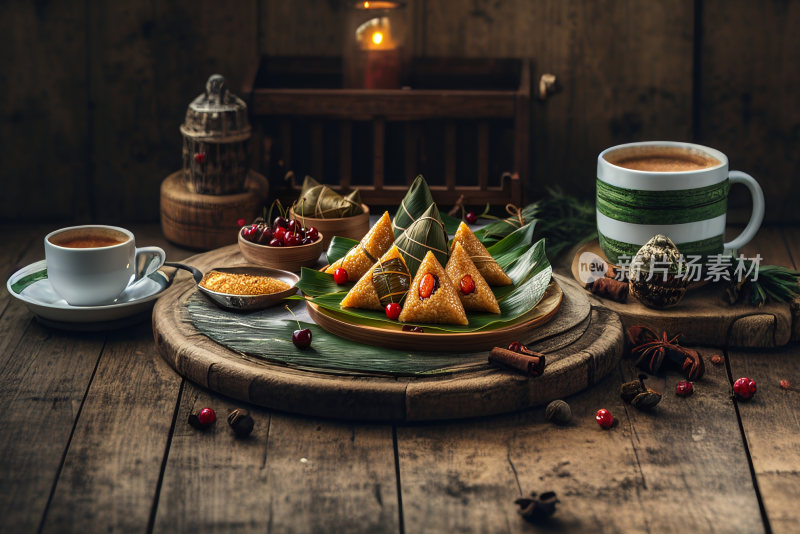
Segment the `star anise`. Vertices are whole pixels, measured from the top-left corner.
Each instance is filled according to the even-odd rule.
[[[627,330],[628,337],[633,346],[632,351],[633,355],[637,357],[636,365],[652,373],[658,373],[666,361],[679,368],[689,380],[696,380],[702,377],[704,373],[704,363],[699,353],[695,350],[680,346],[678,342],[680,335],[670,337],[665,330],[660,336],[645,326],[634,325]]]

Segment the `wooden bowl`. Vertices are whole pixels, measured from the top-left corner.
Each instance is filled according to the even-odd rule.
[[[261,266],[295,272],[299,272],[302,267],[313,267],[317,265],[320,256],[324,249],[324,236],[321,232],[316,242],[309,244],[290,247],[272,247],[247,241],[239,231],[238,242],[241,253],[249,262]]]
[[[323,219],[319,218],[305,217],[297,214],[290,208],[289,217],[298,220],[305,227],[315,227],[324,237],[323,247],[326,249],[334,235],[360,240],[369,230],[369,208],[366,204],[362,204],[363,213],[349,217]]]

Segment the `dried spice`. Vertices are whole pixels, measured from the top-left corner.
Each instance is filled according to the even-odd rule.
[[[722,355],[718,354],[714,354],[711,358],[711,362],[715,365],[721,365],[724,361],[724,359]]]
[[[556,424],[563,425],[569,423],[572,417],[571,409],[568,403],[559,399],[560,400],[555,400],[549,403],[546,408],[545,415],[546,420],[550,421]]]
[[[520,508],[518,512],[523,518],[530,522],[537,522],[552,516],[556,510],[556,505],[559,501],[556,496],[555,492],[550,491],[539,494],[532,492],[529,497],[516,499],[515,502]]]
[[[662,394],[648,387],[644,384],[644,380],[648,378],[647,375],[640,374],[637,380],[627,382],[621,385],[620,390],[620,397],[627,403],[632,404],[635,408],[645,411],[652,409],[661,401]]]
[[[493,363],[508,368],[519,371],[534,377],[542,376],[546,363],[545,355],[531,351],[525,348],[526,352],[516,352],[500,347],[494,347],[491,351],[488,359],[489,363]]]
[[[608,298],[617,302],[625,303],[627,300],[629,289],[628,283],[613,279],[614,278],[603,277],[592,282],[589,287],[590,291],[599,297]]]
[[[254,427],[254,420],[250,415],[248,410],[242,409],[234,409],[229,415],[227,419],[228,423],[237,437],[245,437],[250,435]]]
[[[632,353],[636,358],[636,365],[651,373],[658,373],[665,363],[669,363],[684,373],[689,380],[697,380],[703,376],[705,369],[701,355],[695,350],[680,346],[677,341],[681,335],[670,337],[665,330],[660,336],[647,327],[636,325],[627,330],[628,339],[633,346]]]

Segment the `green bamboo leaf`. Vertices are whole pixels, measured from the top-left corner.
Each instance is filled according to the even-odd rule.
[[[434,202],[430,189],[426,181],[422,175],[418,175],[412,183],[408,191],[402,200],[393,220],[393,226],[396,239],[419,218]]]
[[[358,245],[359,241],[341,236],[333,236],[326,253],[328,263],[332,264],[339,259],[343,257],[354,247]]]
[[[300,281],[295,285],[305,294],[312,297],[329,294],[340,294],[340,300],[354,284],[354,282],[339,286],[334,280],[332,275],[302,266],[301,271]]]
[[[285,309],[278,307],[246,315],[238,314],[218,308],[198,293],[194,293],[187,301],[187,309],[193,325],[201,332],[217,342],[252,359],[267,361],[299,369],[312,370],[351,375],[427,376],[467,369],[484,367],[486,363],[486,351],[468,354],[458,354],[439,352],[409,352],[375,347],[352,342],[332,334],[311,322],[300,321],[301,328],[309,328],[312,333],[312,346],[305,350],[300,350],[291,343],[292,332],[297,328],[297,323]],[[301,314],[303,309],[296,307],[296,313]]]
[[[441,218],[444,224],[447,234],[450,235],[454,234],[457,230],[461,222],[461,219],[451,216],[446,213],[441,214]]]

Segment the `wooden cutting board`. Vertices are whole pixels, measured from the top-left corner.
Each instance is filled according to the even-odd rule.
[[[157,303],[153,313],[153,330],[157,346],[164,359],[181,375],[204,387],[235,398],[269,408],[310,415],[374,421],[420,421],[476,417],[508,412],[539,405],[581,391],[604,377],[618,362],[624,346],[622,324],[615,312],[591,307],[582,289],[567,277],[557,278],[564,294],[561,307],[555,317],[540,330],[532,333],[532,349],[546,353],[548,364],[542,377],[532,378],[486,365],[441,376],[410,377],[368,376],[299,369],[252,359],[219,344],[199,332],[187,318],[185,303],[197,291],[190,277],[181,273]],[[239,261],[234,247],[227,247],[191,258],[186,262],[203,269],[217,265],[223,258],[232,263]]]
[[[691,287],[678,305],[662,310],[648,308],[629,295],[626,304],[595,296],[587,290],[583,290],[593,305],[605,307],[618,313],[626,329],[633,325],[644,325],[658,332],[666,330],[670,335],[681,334],[682,344],[721,347],[771,348],[786,345],[792,337],[792,331],[800,329],[798,318],[793,318],[789,304],[769,303],[760,308],[741,303],[730,305],[725,300],[725,288],[720,284],[708,284]],[[575,248],[570,256],[573,260],[570,270],[573,278],[580,284],[578,260],[582,253],[589,252],[604,257],[596,241]]]

